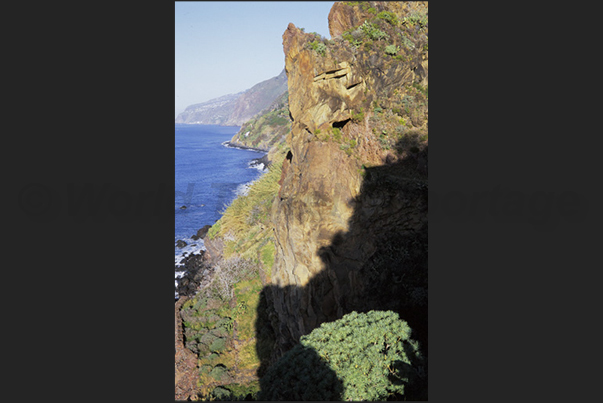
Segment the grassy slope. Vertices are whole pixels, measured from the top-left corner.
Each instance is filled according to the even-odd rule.
[[[223,238],[225,245],[223,257],[224,262],[236,259],[244,259],[251,268],[234,279],[232,298],[220,295],[218,280],[183,305],[181,312],[184,319],[185,335],[188,343],[199,356],[199,366],[200,370],[198,384],[204,397],[208,397],[217,387],[221,393],[226,393],[243,398],[248,394],[255,394],[259,387],[255,374],[260,362],[257,353],[255,338],[256,332],[255,325],[260,293],[271,273],[275,252],[274,241],[269,223],[272,203],[278,192],[278,181],[281,175],[281,168],[287,149],[282,145],[273,149],[272,164],[268,172],[253,184],[247,196],[241,196],[234,200],[208,234],[210,239]]]

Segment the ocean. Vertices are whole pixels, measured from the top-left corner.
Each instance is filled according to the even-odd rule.
[[[219,219],[223,210],[237,195],[245,194],[250,183],[259,178],[264,171],[263,164],[254,164],[254,160],[262,157],[266,153],[223,145],[239,131],[239,126],[191,125],[175,124],[175,265],[178,265],[185,255],[189,255],[205,249],[202,240],[194,240],[190,237],[196,234],[199,229],[206,225],[212,225]],[[177,240],[185,241],[188,245],[180,249],[176,245]],[[176,279],[184,273],[176,271]]]

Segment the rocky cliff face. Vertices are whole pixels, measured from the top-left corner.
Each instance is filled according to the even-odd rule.
[[[283,165],[280,191],[272,212],[276,250],[271,286],[264,291],[273,308],[272,325],[277,331],[277,344],[271,361],[291,347],[302,335],[307,334],[322,322],[335,320],[354,310],[389,309],[397,311],[416,331],[420,341],[426,344],[427,284],[427,2],[336,2],[329,15],[330,40],[307,34],[290,23],[283,35],[292,125],[286,142],[290,150]]]
[[[287,90],[287,79],[284,69],[279,75],[270,79],[257,84],[251,88],[243,92],[224,96],[202,103],[189,106],[176,118],[175,123],[188,124],[212,124],[230,126],[236,126],[241,125],[248,120],[270,105]]]

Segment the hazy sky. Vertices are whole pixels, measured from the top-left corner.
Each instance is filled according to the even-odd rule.
[[[334,1],[256,2],[252,1],[236,2],[225,1],[209,2],[183,2],[175,1],[175,115],[181,112],[189,105],[204,102],[223,95],[235,93],[245,90],[260,82],[278,75],[284,67],[284,55],[282,47],[282,35],[290,22],[301,28],[305,28],[305,32],[316,32],[330,39],[328,28],[328,14]]]

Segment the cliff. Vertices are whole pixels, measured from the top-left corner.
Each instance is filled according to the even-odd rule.
[[[329,15],[330,40],[307,33],[290,23],[282,36],[288,89],[287,103],[278,101],[242,127],[233,140],[254,146],[273,144],[269,156],[273,162],[268,173],[250,187],[249,194],[235,199],[204,239],[207,250],[205,257],[215,269],[197,294],[184,304],[179,314],[183,321],[185,346],[198,356],[200,397],[248,399],[254,397],[265,371],[305,336],[322,323],[335,321],[351,311],[391,310],[407,321],[423,355],[427,358],[427,269],[428,33],[427,2],[335,2]],[[392,399],[427,400],[426,379]],[[273,134],[286,126],[284,143],[281,134]]]
[[[188,106],[183,112],[179,114],[175,120],[175,123],[180,124],[204,124],[223,125],[230,117],[234,109],[236,101],[243,93],[230,94],[201,103]]]
[[[427,2],[336,2],[328,16],[332,40],[305,33],[290,23],[283,35],[292,125],[286,140],[290,150],[283,164],[280,189],[272,211],[276,249],[271,286],[266,289],[266,296],[274,310],[272,326],[278,330],[276,347],[266,365],[272,362],[322,322],[337,320],[348,312],[391,309],[407,320],[426,350],[427,306],[427,58]]]
[[[175,123],[188,124],[212,124],[230,126],[239,126],[270,105],[287,90],[287,82],[284,69],[278,76],[269,79],[255,85],[251,88],[240,93],[227,95],[202,103],[192,105],[188,107],[176,118]]]
[[[235,145],[263,149],[267,150],[271,148],[285,143],[285,138],[291,128],[291,120],[289,116],[288,92],[285,92],[273,102],[270,106],[242,125],[238,133],[234,135],[230,142]]]

